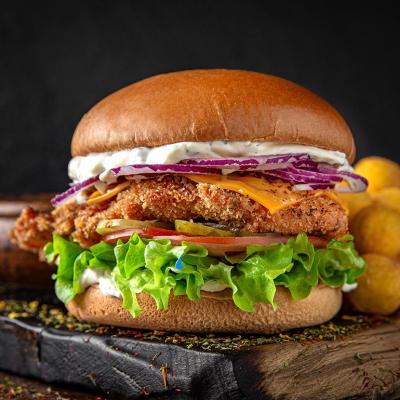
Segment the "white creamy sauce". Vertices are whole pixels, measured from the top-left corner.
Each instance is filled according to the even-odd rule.
[[[109,272],[96,269],[91,269],[89,268],[85,270],[80,279],[80,284],[83,289],[85,289],[91,286],[98,284],[101,292],[106,296],[111,296],[119,298],[122,298],[121,294]],[[219,280],[209,280],[202,286],[201,290],[209,292],[219,292],[224,290],[229,287],[223,281]],[[347,293],[357,288],[357,283],[352,284],[346,284],[342,286],[342,291]]]
[[[230,287],[223,282],[224,281],[216,280],[208,280],[204,285],[201,289],[201,290],[211,292],[215,292],[222,291],[227,288]],[[341,289],[342,291],[347,293],[352,291],[356,289],[358,285],[359,284],[355,283],[353,284],[344,284]]]
[[[86,156],[80,156],[72,158],[68,166],[69,176],[73,182],[79,182],[102,173],[112,168],[136,164],[174,164],[186,159],[196,158],[215,159],[275,155],[291,153],[308,153],[315,162],[325,163],[346,169],[350,168],[344,153],[337,151],[325,150],[317,147],[271,142],[229,141],[213,141],[209,142],[183,142],[155,147],[139,147],[127,150],[99,153],[91,153]]]
[[[88,198],[84,191],[79,191],[74,197],[74,198],[78,204],[85,204]]]
[[[87,268],[83,273],[80,279],[80,286],[84,289],[94,285],[98,284],[101,292],[106,296],[111,296],[119,298],[122,298],[121,294],[114,281],[111,275],[108,271],[104,271],[99,269],[93,269]],[[224,282],[217,280],[208,280],[200,290],[211,292],[216,292],[221,291],[229,287]]]
[[[83,273],[80,279],[80,284],[83,289],[93,285],[98,284],[100,290],[104,295],[109,296],[120,298],[122,297],[116,285],[109,272],[98,269],[93,269],[87,268]]]
[[[352,283],[354,284],[344,284],[342,287],[342,291],[346,293],[350,292],[354,290],[358,287],[358,284],[356,283]]]

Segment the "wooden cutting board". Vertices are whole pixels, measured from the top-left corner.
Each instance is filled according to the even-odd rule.
[[[247,336],[191,335],[102,327],[79,323],[65,313],[64,308],[53,299],[51,293],[27,291],[11,291],[3,287],[0,291],[0,369],[52,383],[80,386],[110,398],[121,399],[133,399],[142,396],[168,396],[173,393],[177,398],[218,399],[394,399],[400,398],[400,316],[394,316],[388,319],[342,315],[333,322],[322,326],[273,336]],[[11,297],[28,301],[9,301]],[[35,299],[44,303],[31,303]]]

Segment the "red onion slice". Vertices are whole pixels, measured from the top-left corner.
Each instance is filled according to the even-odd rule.
[[[349,171],[344,171],[326,167],[319,167],[317,170],[325,174],[335,175],[339,177],[348,183],[348,187],[340,185],[336,185],[335,188],[337,191],[344,192],[351,192],[355,193],[365,191],[368,186],[368,180],[362,176]]]
[[[340,177],[332,174],[325,174],[317,172],[298,169],[289,167],[289,168],[282,169],[269,171],[266,171],[262,174],[266,177],[272,177],[277,178],[295,183],[327,183],[331,184],[334,182],[338,183],[344,180]]]
[[[308,154],[304,153],[267,156],[258,156],[247,158],[213,159],[188,159],[179,164],[138,164],[113,168],[104,172],[99,176],[93,177],[72,186],[66,191],[54,197],[51,201],[52,205],[56,207],[99,181],[100,177],[109,183],[116,182],[118,177],[123,176],[129,180],[150,178],[157,174],[212,174],[231,173],[237,171],[259,171],[266,179],[279,179],[294,183],[293,190],[329,189],[335,187],[337,191],[350,192],[362,192],[368,187],[368,181],[364,178],[351,172],[324,167],[312,160]],[[344,180],[348,183],[348,187],[337,185]]]
[[[291,164],[292,167],[309,170],[313,170],[317,171],[318,169],[318,163],[312,160],[300,160],[292,163]]]
[[[79,192],[92,186],[99,180],[98,176],[96,176],[83,181],[73,185],[66,191],[62,193],[57,195],[53,198],[51,199],[51,203],[53,207],[57,207],[75,195],[77,195]]]
[[[359,175],[346,171],[339,171],[336,173],[344,179],[348,184],[349,186],[347,187],[339,185],[336,185],[335,188],[337,191],[344,192],[350,192],[355,193],[362,192],[366,190],[368,186],[368,180],[365,178]]]
[[[116,181],[119,176],[136,177],[150,177],[149,175],[168,173],[179,174],[189,173],[202,174],[220,174],[221,172],[219,169],[200,166],[195,166],[179,164],[154,164],[150,165],[144,164],[134,165],[114,168],[106,172],[112,182]],[[57,207],[83,190],[88,188],[99,181],[99,175],[73,185],[66,191],[56,196],[51,200],[51,204],[55,207]]]
[[[332,189],[334,188],[334,184],[316,183],[311,183],[307,184],[297,184],[292,186],[292,190],[297,191],[312,190],[316,190],[320,189],[324,190],[328,189]]]
[[[139,175],[143,175],[166,174],[186,174],[190,173],[197,174],[219,174],[221,173],[220,169],[200,166],[196,166],[183,164],[137,164],[133,165],[113,168],[107,172],[107,177],[111,176],[115,178],[122,176]]]
[[[298,161],[307,160],[311,160],[310,156],[305,153],[298,153],[300,154],[290,153],[292,154],[287,154],[267,156],[257,156],[245,158],[243,157],[224,159],[190,159],[182,160],[182,164],[212,167],[222,167],[226,168],[230,167],[250,166],[254,166],[270,164],[291,163]]]

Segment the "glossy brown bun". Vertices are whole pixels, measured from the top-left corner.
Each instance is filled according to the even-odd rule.
[[[284,79],[260,73],[237,70],[192,70],[159,75],[137,82],[110,95],[98,103],[82,118],[77,127],[72,140],[72,156],[83,156],[93,152],[113,151],[143,146],[152,147],[184,141],[205,141],[220,140],[243,141],[272,141],[307,145],[344,152],[351,163],[355,158],[355,146],[351,132],[347,124],[334,108],[315,94],[300,86]]]
[[[183,332],[219,332],[242,333],[261,333],[265,334],[278,332],[290,329],[315,325],[328,321],[338,312],[342,303],[342,295],[340,289],[332,289],[322,285],[313,289],[306,299],[299,301],[293,301],[288,291],[279,286],[276,295],[278,307],[275,313],[270,305],[257,304],[253,313],[240,311],[232,302],[230,289],[215,293],[202,292],[201,300],[194,302],[183,296],[171,296],[169,309],[165,311],[158,311],[154,301],[148,294],[138,294],[138,300],[143,310],[142,314],[134,319],[122,305],[121,300],[114,297],[104,296],[97,286],[92,286],[67,305],[68,310],[79,319],[89,322],[140,329]]]

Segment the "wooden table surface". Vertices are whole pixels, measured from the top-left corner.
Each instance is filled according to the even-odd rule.
[[[98,394],[86,391],[82,389],[63,386],[52,385],[44,383],[40,381],[0,371],[0,399],[3,400],[108,400],[108,398]],[[158,396],[145,396],[146,400],[190,400],[190,397],[182,394],[172,394],[174,395]]]
[[[0,399],[3,400],[34,400],[84,400],[106,400],[106,398],[99,395],[94,394],[77,389],[55,386],[57,385],[51,385],[35,380],[0,371]]]

